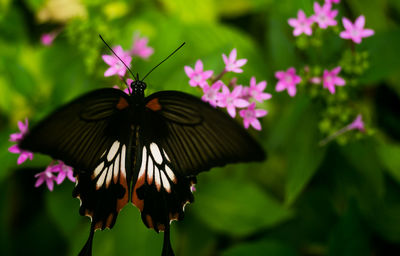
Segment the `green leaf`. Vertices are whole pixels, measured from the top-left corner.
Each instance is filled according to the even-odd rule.
[[[382,144],[378,146],[377,151],[383,165],[386,169],[385,169],[399,184],[400,182],[400,144],[393,144],[385,143],[387,144]]]
[[[318,121],[317,114],[312,110],[319,106],[312,106],[308,107],[298,122],[294,124],[295,130],[292,134],[286,134],[293,139],[288,144],[288,168],[287,181],[285,189],[286,195],[285,202],[286,206],[292,204],[309,182],[319,167],[325,155],[326,148],[318,145],[319,138]]]
[[[328,255],[331,256],[341,255],[342,256],[360,256],[369,255],[370,250],[369,246],[367,233],[358,215],[354,204],[352,204],[336,226],[334,228],[330,238]]]
[[[368,51],[370,55],[369,62],[370,66],[368,70],[360,79],[360,83],[376,83],[385,80],[392,75],[397,74],[400,68],[400,64],[398,60],[400,59],[400,53],[398,50],[398,45],[400,45],[400,29],[396,28],[397,29],[393,29],[385,31],[377,31],[375,35],[369,38],[364,39],[365,41],[359,47]]]
[[[244,181],[230,180],[222,180],[224,181],[206,183],[198,186],[196,194],[196,203],[191,206],[195,214],[205,223],[215,230],[236,236],[245,236],[264,228],[268,228],[277,225],[291,217],[292,213],[273,198],[253,184]]]
[[[378,160],[379,158],[375,150],[377,146],[375,142],[371,140],[364,140],[362,141],[358,141],[347,145],[341,148],[343,154],[351,164],[353,168],[356,172],[365,185],[368,189],[369,193],[368,200],[377,200],[381,199],[384,194],[384,178],[381,166]]]
[[[189,1],[183,0],[177,0],[173,1],[165,0],[161,0],[164,6],[169,13],[169,15],[173,16],[179,19],[184,23],[195,23],[212,22],[216,21],[216,17],[217,15],[215,5],[213,0],[193,0]]]
[[[66,179],[61,185],[55,185],[53,192],[47,191],[46,196],[46,205],[48,209],[49,215],[55,220],[56,224],[65,237],[71,238],[74,237],[76,231],[83,217],[79,215],[79,200],[72,197],[72,190],[75,184]]]
[[[269,6],[272,2],[272,0],[218,0],[220,1],[216,1],[217,7],[220,14],[226,17],[233,17],[247,14],[247,13],[256,11],[259,12]]]
[[[295,250],[286,244],[282,242],[274,240],[264,240],[255,242],[247,243],[243,243],[232,247],[223,252],[221,256],[238,256],[247,255],[258,256],[256,255],[262,256],[266,255],[281,256],[294,256],[298,255]]]

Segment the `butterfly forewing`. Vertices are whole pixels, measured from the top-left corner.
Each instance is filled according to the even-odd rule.
[[[163,91],[152,94],[146,99],[147,102],[152,102],[156,99],[160,106],[157,110],[146,108],[142,126],[144,137],[151,137],[154,133],[159,140],[159,144],[168,155],[175,166],[175,171],[185,176],[195,175],[216,166],[222,166],[229,163],[255,161],[262,161],[265,157],[265,153],[258,143],[234,120],[230,116],[195,97],[188,94],[176,91]]]
[[[74,101],[60,108],[42,121],[29,132],[19,144],[20,148],[49,155],[55,159],[59,159],[79,170],[86,171],[92,171],[103,152],[112,145],[115,140],[120,139],[128,140],[129,135],[126,129],[127,123],[115,123],[120,120],[123,120],[121,111],[116,107],[120,101],[129,99],[128,96],[119,90],[113,89],[101,89],[86,94]],[[119,138],[122,134],[123,138]]]
[[[134,138],[128,117],[129,96],[119,90],[113,89],[101,89],[86,94],[74,101],[60,108],[32,129],[20,143],[20,147],[27,150],[47,154],[73,167],[77,178],[77,184],[74,190],[74,196],[81,200],[80,213],[91,217],[96,228],[112,227],[119,212],[128,201],[129,193],[129,175],[132,161],[130,144]]]

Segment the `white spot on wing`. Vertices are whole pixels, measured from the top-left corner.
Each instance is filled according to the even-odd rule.
[[[142,177],[144,175],[146,167],[147,151],[145,146],[144,145],[142,152],[142,158],[140,170],[138,175],[138,179]]]
[[[165,170],[170,180],[174,182],[175,184],[176,182],[176,178],[173,172],[169,167],[168,165],[165,165]]]
[[[156,166],[154,166],[154,169],[155,183],[158,191],[160,191],[161,186],[160,173],[160,172]]]
[[[114,183],[116,184],[118,180],[118,175],[120,160],[120,155],[117,155],[116,160],[115,158],[114,169],[113,175],[114,177]]]
[[[98,189],[103,185],[105,178],[105,177],[107,173],[108,168],[105,168],[99,178],[96,183],[96,189]]]
[[[164,172],[162,171],[160,171],[161,175],[161,177],[164,189],[169,193],[171,192],[171,187],[169,182]]]
[[[170,162],[170,160],[164,149],[162,149],[163,151],[163,153],[165,157],[167,160],[168,161]]]
[[[120,144],[120,142],[119,141],[115,141],[112,145],[107,155],[107,159],[109,162],[113,159],[119,148]]]
[[[121,176],[122,174],[125,179],[126,176],[125,162],[126,152],[126,148],[125,143],[122,147],[121,156]]]
[[[163,159],[160,151],[157,145],[154,142],[150,144],[150,147],[151,153],[156,163],[161,164],[163,161]]]
[[[104,162],[101,162],[95,169],[93,174],[92,177],[93,178],[97,177],[101,171],[102,171],[104,166]]]
[[[111,164],[111,165],[108,169],[108,171],[106,181],[106,188],[108,188],[112,179],[113,169],[113,164]]]
[[[147,176],[147,180],[149,185],[151,185],[153,180],[153,173],[154,167],[153,162],[151,158],[150,157],[148,163]]]

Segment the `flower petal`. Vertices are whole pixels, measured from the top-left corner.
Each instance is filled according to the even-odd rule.
[[[194,70],[189,66],[184,66],[184,68],[186,75],[190,78],[192,78],[194,75]]]
[[[249,102],[243,99],[235,99],[233,102],[233,104],[235,107],[242,108],[249,106],[250,104]]]
[[[201,60],[200,59],[196,61],[195,67],[194,71],[197,73],[199,73],[203,72],[203,64]]]
[[[345,29],[349,31],[353,29],[353,25],[351,21],[348,19],[344,17],[343,16],[342,21],[343,25]]]
[[[259,130],[261,130],[261,125],[258,119],[257,120],[256,118],[252,120],[251,125],[252,125],[254,129]]]
[[[236,110],[234,106],[232,105],[228,105],[227,107],[227,111],[229,115],[233,118],[236,116]]]
[[[365,17],[364,15],[360,15],[356,20],[354,24],[356,28],[360,30],[364,28],[365,24]]]
[[[364,37],[369,37],[373,35],[374,35],[374,30],[370,29],[365,29],[361,31],[361,36]]]
[[[288,94],[292,97],[293,97],[297,94],[296,93],[297,90],[295,86],[290,86],[286,89],[288,90]]]

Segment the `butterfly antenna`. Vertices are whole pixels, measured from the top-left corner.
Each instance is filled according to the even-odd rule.
[[[169,58],[174,54],[182,47],[185,45],[185,42],[184,42],[176,49],[163,60],[149,71],[144,77],[141,81],[145,81],[143,80],[154,70]]]
[[[134,80],[137,80],[134,74],[131,70],[125,63],[114,51],[109,45],[103,38],[99,33],[100,40],[101,39],[103,42],[109,49],[123,64],[131,74]]]

